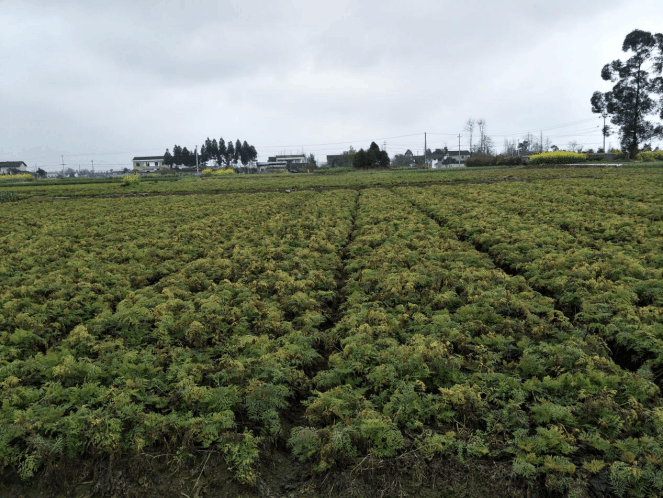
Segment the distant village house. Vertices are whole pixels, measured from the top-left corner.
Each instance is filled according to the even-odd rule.
[[[17,172],[27,172],[27,166],[24,162],[20,161],[6,161],[4,162],[0,162],[0,174],[11,174]]]
[[[300,155],[279,155],[268,158],[268,162],[285,162],[289,165],[296,164],[307,164],[307,160],[306,155],[302,154]]]
[[[147,156],[135,157],[132,159],[133,165],[133,170],[136,172],[149,172],[156,171],[164,167],[164,155],[160,156]]]
[[[458,166],[464,166],[466,160],[470,158],[470,152],[467,150],[453,151],[448,151],[442,160],[435,163],[434,168],[442,168]]]
[[[302,154],[300,155],[280,155],[269,157],[267,162],[258,162],[257,165],[258,171],[265,172],[273,172],[297,170],[298,167],[307,163],[306,155]]]

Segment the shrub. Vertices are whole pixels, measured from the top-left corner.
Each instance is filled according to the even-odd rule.
[[[614,154],[614,158],[617,159],[622,160],[627,158],[628,157],[626,153],[617,149],[614,149],[614,148],[610,150],[610,153]]]
[[[201,171],[202,176],[208,177],[215,176],[223,176],[236,174],[235,170],[231,168],[225,169],[220,169],[206,168]]]
[[[122,181],[123,184],[128,186],[131,185],[136,185],[141,182],[140,181],[140,177],[137,173],[133,173],[128,175],[123,176]]]
[[[663,151],[644,151],[637,154],[636,159],[643,162],[663,161]]]
[[[553,152],[544,152],[530,157],[530,164],[568,164],[572,163],[585,162],[587,157],[585,153],[578,153],[566,151],[555,151]]]
[[[503,165],[510,166],[523,165],[524,163],[523,158],[519,156],[499,155],[495,157],[496,165]]]
[[[483,155],[474,156],[466,159],[465,163],[467,167],[472,167],[491,166],[495,165],[494,162],[494,157],[490,156]]]
[[[481,155],[472,157],[466,160],[466,166],[469,167],[494,166],[515,166],[524,164],[521,156],[509,156],[503,155],[491,156]]]

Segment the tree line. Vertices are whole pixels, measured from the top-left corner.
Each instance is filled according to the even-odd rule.
[[[231,168],[237,167],[240,163],[245,167],[251,162],[256,161],[258,155],[255,147],[246,141],[241,142],[238,138],[234,144],[231,140],[226,144],[225,140],[221,138],[217,141],[208,137],[203,144],[198,155],[198,162],[202,165],[207,165],[211,162],[217,167]],[[173,166],[196,167],[196,152],[189,151],[186,147],[182,147],[178,145],[174,145],[172,154],[167,148],[164,157],[164,164],[172,168]]]

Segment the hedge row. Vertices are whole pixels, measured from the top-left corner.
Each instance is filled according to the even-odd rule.
[[[663,161],[663,151],[644,151],[637,154],[636,159],[639,161],[648,162],[659,161]]]
[[[566,151],[556,151],[552,152],[546,152],[537,154],[530,157],[530,164],[563,164],[585,162],[587,158],[586,154]]]
[[[466,160],[466,166],[469,167],[494,166],[515,166],[524,164],[523,162],[523,158],[519,156],[513,156],[499,155],[495,156],[479,155],[470,158]]]
[[[29,181],[34,180],[34,176],[28,173],[23,173],[25,174],[6,174],[0,175],[0,181]]]

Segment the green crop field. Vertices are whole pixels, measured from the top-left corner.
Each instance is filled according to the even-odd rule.
[[[10,490],[48,490],[54,496],[484,496],[490,492],[510,496],[659,496],[663,488],[663,167],[556,169],[492,169],[462,172],[392,172],[157,181],[125,186],[118,182],[79,184],[32,182],[1,187],[5,201],[0,204],[0,483]]]

